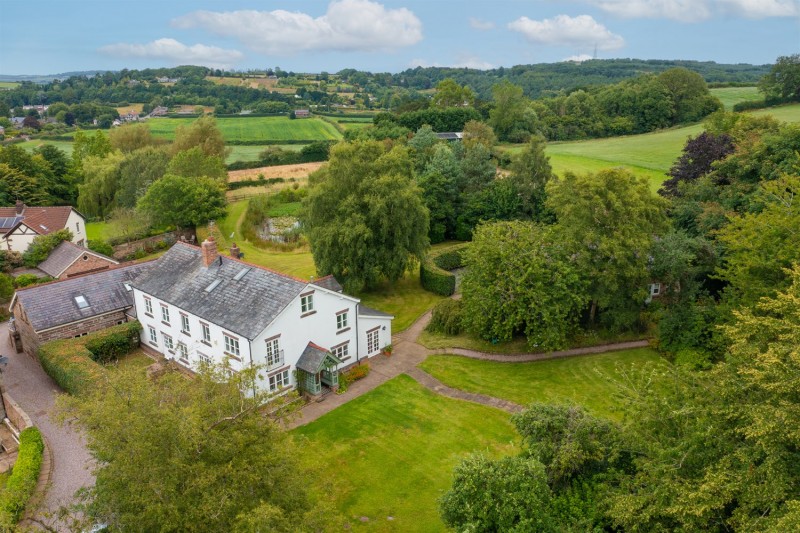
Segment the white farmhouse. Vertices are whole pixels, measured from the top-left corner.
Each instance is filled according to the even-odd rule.
[[[73,235],[72,241],[79,246],[87,246],[85,217],[72,207],[68,206],[42,207],[29,207],[18,200],[14,207],[0,207],[0,249],[24,253],[35,237],[48,234],[63,229],[69,229]]]
[[[239,370],[253,364],[265,367],[260,386],[267,391],[278,393],[297,387],[313,396],[338,387],[338,370],[380,353],[391,341],[391,316],[362,306],[358,299],[344,294],[335,279],[328,277],[311,282],[281,274],[234,258],[220,255],[212,236],[199,247],[179,242],[131,283],[136,314],[143,327],[141,343],[192,370],[202,361],[217,363],[228,362],[233,370]]]

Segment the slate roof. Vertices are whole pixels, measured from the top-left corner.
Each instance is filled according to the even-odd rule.
[[[136,289],[230,331],[252,340],[268,326],[289,303],[301,293],[308,283],[299,279],[281,274],[222,255],[208,267],[204,267],[200,248],[183,242],[177,242],[132,284]],[[239,281],[232,279],[244,268],[250,269]],[[205,291],[216,279],[220,283],[210,291]]]
[[[118,261],[103,255],[78,246],[71,242],[67,241],[63,241],[51,252],[47,259],[38,265],[38,268],[47,274],[53,277],[57,277],[61,274],[79,258],[86,254],[94,255],[108,261],[112,264],[118,264]]]
[[[324,288],[337,293],[342,293],[343,288],[336,279],[331,275],[329,275],[311,282],[311,284]]]
[[[390,314],[377,310],[373,309],[362,304],[360,304],[358,308],[358,315],[360,316],[382,318],[394,318],[394,316]]]
[[[29,321],[36,331],[40,331],[75,322],[102,314],[131,307],[133,303],[132,291],[127,291],[124,284],[130,282],[142,272],[151,267],[152,261],[116,267],[101,272],[43,284],[18,290],[15,297],[23,306]],[[90,306],[80,310],[74,297],[83,295]]]
[[[321,371],[324,365],[325,360],[329,358],[336,364],[341,364],[342,362],[327,350],[311,342],[310,341],[298,360],[296,367],[309,373],[315,374]]]
[[[443,140],[460,140],[463,136],[463,132],[442,132],[440,133],[436,133],[437,138]]]
[[[69,206],[43,207],[32,207],[24,206],[21,215],[21,222],[39,234],[44,235],[63,229],[73,208]],[[0,207],[0,218],[8,218],[16,216],[16,207]],[[4,229],[0,229],[0,233],[5,233],[12,230],[17,225]]]

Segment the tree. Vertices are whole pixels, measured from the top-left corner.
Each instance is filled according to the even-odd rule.
[[[12,167],[5,163],[0,163],[0,199],[4,205],[14,204],[17,199],[28,205],[43,205],[46,198],[42,189],[37,180]]]
[[[521,87],[513,84],[507,80],[503,81],[492,88],[493,106],[490,112],[488,123],[501,141],[519,142],[523,140],[527,140],[527,136],[533,131],[531,121],[533,117],[528,107],[528,100],[524,95]]]
[[[491,127],[483,122],[475,120],[471,120],[464,125],[463,132],[462,142],[466,150],[468,151],[478,144],[482,145],[486,148],[491,151],[497,141],[497,139]]]
[[[551,494],[542,464],[532,458],[518,457],[507,457],[494,462],[482,455],[472,455],[460,463],[455,470],[452,488],[440,499],[440,513],[445,524],[460,532],[508,532],[557,531],[557,526],[550,512]]]
[[[418,129],[412,138],[408,140],[408,145],[412,150],[411,154],[414,160],[415,165],[415,169],[418,173],[422,173],[431,160],[435,147],[441,143],[436,134],[433,130],[430,125],[424,125]]]
[[[169,371],[157,378],[151,378],[139,369],[121,370],[104,374],[105,380],[81,397],[63,396],[58,402],[63,417],[75,418],[85,431],[89,450],[95,460],[96,484],[85,492],[86,512],[93,521],[105,523],[112,530],[191,531],[317,531],[327,528],[324,503],[319,507],[307,488],[309,475],[290,436],[259,410],[268,397],[260,393],[253,393],[257,368],[226,374],[224,368],[206,367],[190,380],[179,372]]]
[[[129,242],[145,236],[150,228],[152,227],[152,223],[148,214],[128,207],[117,207],[109,214],[108,225],[109,231],[108,236],[115,239],[121,239],[125,242]]]
[[[462,285],[464,308],[464,322],[467,328],[488,340],[509,341],[516,333],[525,333],[529,346],[553,349],[562,347],[576,327],[580,314],[587,301],[587,289],[581,273],[549,229],[529,223],[513,221],[481,225],[476,229],[471,246],[467,249],[465,260],[466,269]]]
[[[706,131],[695,137],[688,139],[680,157],[671,168],[667,174],[671,177],[663,183],[659,193],[664,196],[675,196],[680,194],[679,183],[691,182],[711,171],[714,163],[723,159],[735,150],[732,138],[726,134],[716,135]]]
[[[175,140],[172,145],[172,153],[176,154],[194,147],[200,147],[207,156],[215,156],[224,160],[227,156],[229,151],[225,146],[225,142],[221,132],[218,127],[215,119],[210,114],[197,119],[190,124],[178,126],[175,136]]]
[[[438,83],[435,94],[432,99],[432,105],[439,108],[456,107],[470,107],[474,104],[475,96],[474,92],[467,86],[462,87],[456,81],[451,78],[447,78]]]
[[[451,234],[455,225],[455,207],[457,199],[457,191],[454,183],[439,172],[431,172],[422,176],[419,180],[419,185],[422,191],[423,200],[429,212],[429,239],[432,244],[443,242],[449,233]]]
[[[142,148],[155,144],[155,140],[152,135],[149,125],[145,123],[131,123],[112,129],[109,133],[109,142],[114,149],[126,153],[130,153]]]
[[[46,259],[55,248],[63,241],[72,241],[73,235],[69,229],[62,229],[48,234],[36,236],[23,254],[23,261],[26,266],[31,268],[35,267]]]
[[[179,152],[170,161],[167,169],[167,173],[185,177],[208,177],[216,180],[222,183],[226,183],[228,177],[227,170],[224,163],[224,159],[218,156],[207,155],[200,147],[196,146],[187,150]]]
[[[705,80],[700,74],[681,67],[667,70],[658,75],[658,80],[668,89],[673,105],[673,123],[679,123],[697,121],[709,114],[722,108],[720,101],[709,93]]]
[[[32,129],[37,130],[41,129],[41,124],[38,119],[34,116],[29,115],[24,118],[22,123],[23,127]]]
[[[759,83],[759,90],[768,98],[796,99],[800,98],[800,54],[794,54],[787,56],[781,56],[777,58],[775,65],[773,65],[770,71]]]
[[[226,204],[224,189],[219,182],[213,179],[204,177],[198,178],[189,178],[171,175],[167,175],[152,184],[144,195],[137,203],[137,210],[146,213],[155,225],[165,225],[181,227],[199,226],[224,216]]]
[[[130,208],[135,207],[137,202],[145,193],[151,184],[158,180],[168,172],[169,156],[166,149],[162,147],[146,146],[125,155],[119,165],[117,190],[115,196],[115,205],[124,208]]]
[[[365,287],[371,287],[384,278],[394,282],[401,278],[411,264],[421,259],[428,246],[428,212],[423,203],[421,192],[414,180],[411,160],[405,147],[396,147],[389,150],[381,143],[375,141],[340,143],[332,148],[329,163],[310,178],[311,189],[304,205],[302,217],[319,274],[332,274],[342,281],[348,291],[358,291]]]
[[[545,187],[553,175],[552,169],[549,162],[549,156],[545,155],[546,142],[542,136],[532,136],[525,150],[512,161],[511,174],[508,179],[518,193],[520,197],[524,214],[536,221],[543,222],[548,218],[545,212]]]
[[[115,199],[118,191],[119,179],[119,168],[125,157],[121,152],[113,152],[104,157],[88,156],[82,161],[83,181],[78,187],[78,209],[85,215],[89,217],[103,217],[115,207]]]
[[[606,322],[613,328],[628,328],[637,320],[640,307],[646,298],[645,290],[648,279],[647,263],[654,237],[666,229],[665,200],[652,194],[646,179],[636,177],[625,169],[602,170],[594,175],[577,176],[569,172],[562,178],[555,178],[548,183],[546,206],[554,212],[558,222],[555,229],[554,242],[561,242],[569,255],[575,257],[576,265],[589,281],[590,319],[593,322],[598,309],[607,311]]]

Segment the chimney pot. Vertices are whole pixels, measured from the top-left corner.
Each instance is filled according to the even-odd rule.
[[[202,257],[204,266],[208,267],[217,259],[218,255],[217,243],[211,234],[201,245]]]
[[[230,256],[234,258],[239,259],[241,256],[240,250],[236,244],[234,243],[233,242],[230,248]]]

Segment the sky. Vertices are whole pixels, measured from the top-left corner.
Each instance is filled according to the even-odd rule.
[[[53,74],[72,71],[133,69],[191,64],[238,70],[274,68],[298,72],[336,72],[346,67],[375,72],[397,72],[417,66],[445,66],[483,69],[591,58],[686,59],[724,63],[772,64],[778,56],[800,53],[800,0],[280,0],[0,0],[0,75]]]

